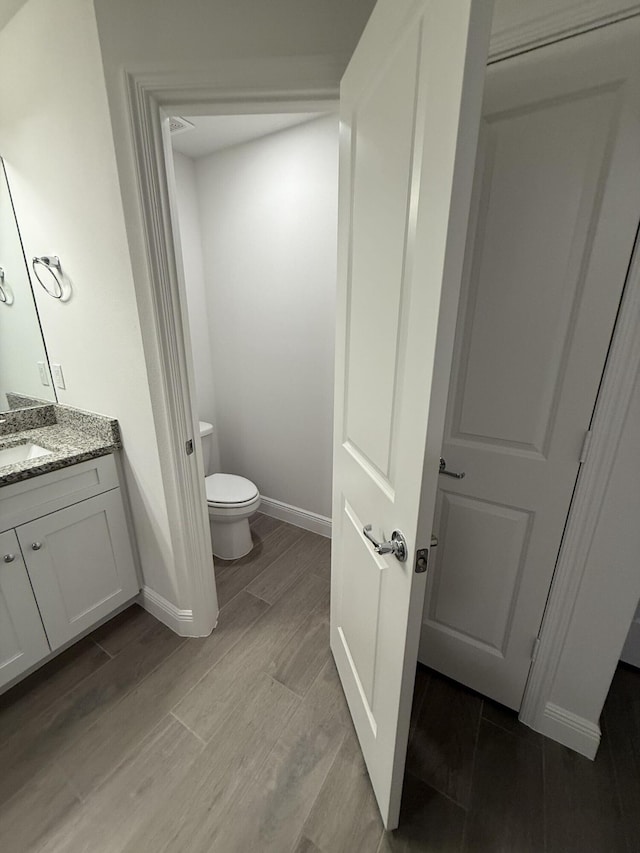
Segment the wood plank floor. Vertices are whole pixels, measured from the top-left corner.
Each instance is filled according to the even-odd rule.
[[[124,612],[0,698],[0,851],[7,853],[24,851],[126,853],[236,853],[395,853],[399,851],[612,852],[640,850],[640,674],[629,668],[619,669],[603,718],[604,740],[596,763],[589,762],[519,725],[516,715],[423,667],[418,667],[400,829],[384,833],[328,646],[329,541],[259,514],[252,522],[256,546],[248,558],[216,565],[221,610],[218,628],[208,639],[180,639],[136,606]]]

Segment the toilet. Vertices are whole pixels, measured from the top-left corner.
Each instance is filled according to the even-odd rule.
[[[205,486],[214,556],[227,560],[237,559],[246,555],[252,550],[253,544],[248,518],[258,510],[261,500],[259,492],[255,484],[247,478],[232,474],[214,473],[205,476]],[[199,423],[205,473],[209,471],[213,425],[203,421]]]

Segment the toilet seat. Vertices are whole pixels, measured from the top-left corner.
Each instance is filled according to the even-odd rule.
[[[259,494],[256,485],[246,478],[237,475],[217,473],[205,477],[205,485],[207,502],[210,507],[228,508],[245,506],[255,501]]]

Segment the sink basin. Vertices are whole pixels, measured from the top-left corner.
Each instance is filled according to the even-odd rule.
[[[53,452],[29,441],[25,443],[2,449],[0,449],[0,467],[1,467],[33,459],[51,454]]]

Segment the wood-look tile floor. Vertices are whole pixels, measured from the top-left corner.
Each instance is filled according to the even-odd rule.
[[[0,850],[4,853],[43,851],[236,853],[386,853],[400,851],[610,852],[640,850],[640,675],[621,667],[604,713],[604,742],[594,764],[520,726],[515,715],[420,666],[417,674],[401,823],[396,833],[384,833],[328,647],[329,541],[260,515],[252,523],[256,545],[250,556],[232,563],[216,562],[221,613],[218,628],[209,638],[182,640],[137,607],[131,607],[0,698]]]

